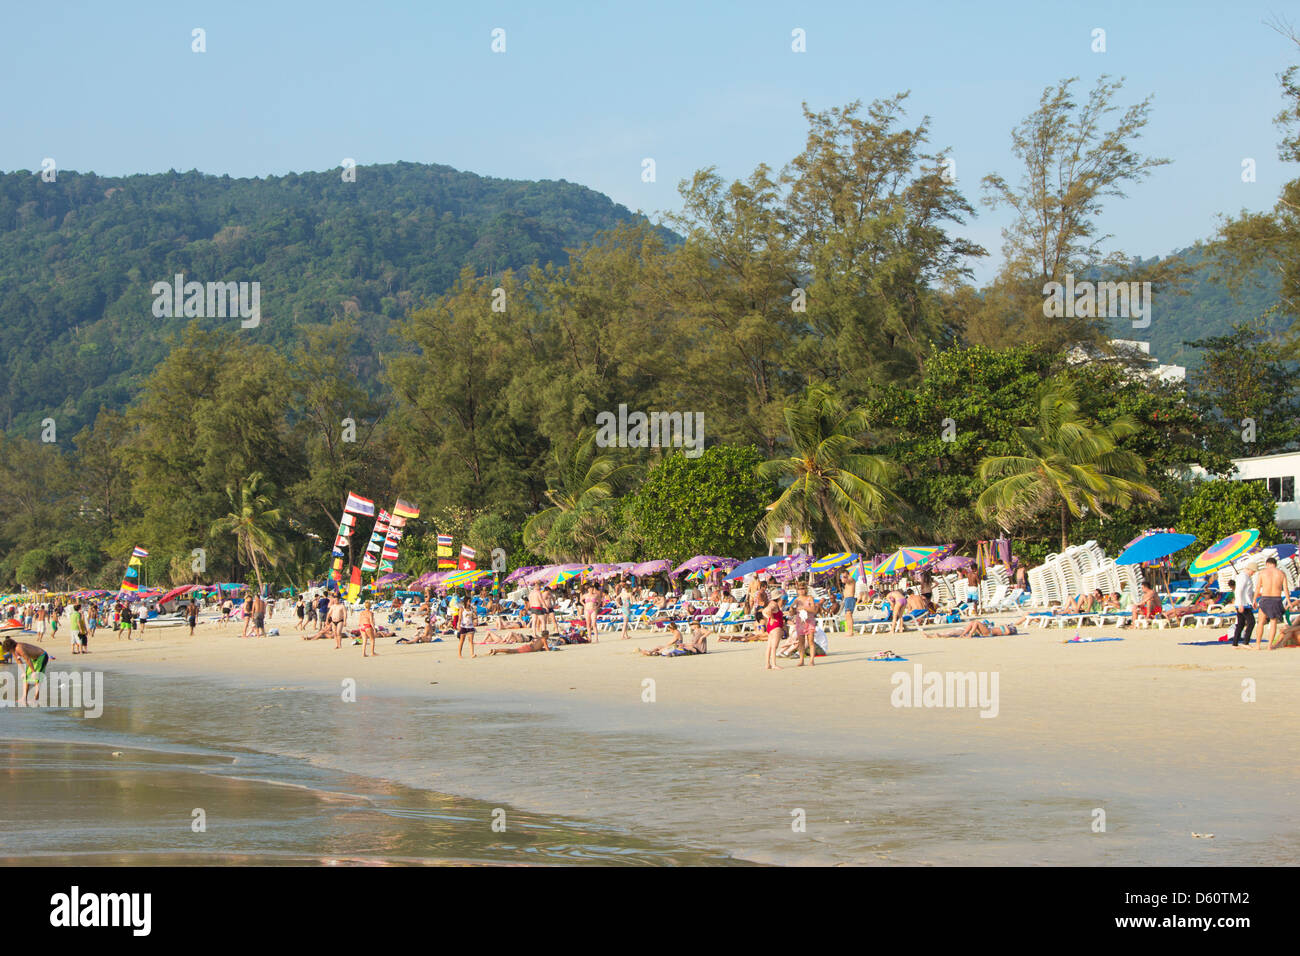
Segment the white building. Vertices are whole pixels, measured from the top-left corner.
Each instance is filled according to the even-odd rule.
[[[1300,530],[1300,504],[1296,497],[1297,479],[1300,475],[1300,452],[1288,452],[1255,457],[1234,459],[1233,463],[1237,468],[1237,473],[1232,476],[1234,480],[1265,482],[1277,505],[1275,523],[1283,530]]]

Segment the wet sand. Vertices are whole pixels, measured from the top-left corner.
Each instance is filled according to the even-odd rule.
[[[1198,629],[1125,631],[1086,628],[1085,635],[1123,635],[1124,641],[1065,645],[1073,630],[971,640],[902,635],[831,636],[831,655],[810,667],[763,671],[763,645],[711,642],[707,657],[641,658],[631,649],[663,642],[656,632],[536,654],[457,660],[453,643],[396,646],[381,638],[379,658],[362,659],[360,646],[300,641],[292,630],[276,638],[240,640],[237,628],[204,623],[192,640],[180,629],[146,629],[143,641],[120,642],[101,633],[81,665],[105,670],[106,717],[148,711],[149,733],[174,742],[279,755],[317,768],[614,828],[654,846],[726,853],[747,860],[778,863],[1195,864],[1293,863],[1300,858],[1300,830],[1293,812],[1300,786],[1290,722],[1300,690],[1300,651],[1179,645],[1223,633]],[[997,676],[997,717],[982,718],[978,707],[897,707],[893,675],[922,670]],[[901,653],[907,663],[870,662],[868,652],[886,649]],[[57,667],[75,663],[56,647]],[[226,720],[215,698],[242,719]],[[19,714],[0,711],[0,730]],[[344,700],[349,681],[355,681],[355,702]],[[48,712],[22,716],[70,720]]]

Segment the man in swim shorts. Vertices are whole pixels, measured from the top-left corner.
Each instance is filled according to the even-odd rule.
[[[1276,558],[1270,556],[1255,577],[1255,583],[1257,595],[1256,602],[1261,613],[1260,638],[1256,648],[1262,648],[1264,643],[1264,628],[1268,627],[1268,642],[1271,647],[1276,637],[1279,623],[1283,622],[1284,609],[1283,598],[1287,584],[1285,575],[1278,567]]]
[[[488,656],[499,654],[514,654],[548,650],[548,643],[549,631],[544,630],[540,635],[528,643],[513,647],[495,647],[489,650]]]
[[[32,702],[39,702],[40,684],[41,676],[45,671],[50,657],[44,649],[38,646],[16,641],[12,638],[5,638],[0,644],[4,651],[12,656],[24,669],[24,685],[20,706],[26,705],[30,686],[35,688]]]

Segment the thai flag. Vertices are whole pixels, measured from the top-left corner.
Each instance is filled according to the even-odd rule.
[[[133,550],[133,557],[138,557],[140,558],[147,557],[149,553],[148,551],[144,549],[136,546]]]
[[[375,512],[374,502],[370,499],[366,499],[351,492],[349,492],[344,508],[344,512],[350,512],[365,516],[374,516]]]
[[[450,548],[453,541],[452,536],[448,535],[437,535],[437,543],[439,547],[443,547]]]
[[[460,556],[465,559],[474,560],[476,556],[476,551],[467,545],[463,545],[460,552]]]

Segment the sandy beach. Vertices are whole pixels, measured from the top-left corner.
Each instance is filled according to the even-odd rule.
[[[74,664],[104,670],[105,708],[133,708],[114,696],[114,674],[147,677],[181,737],[193,726],[193,744],[223,742],[291,756],[319,766],[538,813],[564,814],[672,844],[718,849],[750,861],[775,863],[1200,864],[1292,863],[1300,858],[1300,830],[1293,810],[1300,788],[1291,718],[1300,688],[1300,651],[1180,645],[1217,638],[1223,629],[1084,630],[1084,636],[1123,636],[1123,641],[1064,645],[1073,628],[986,639],[945,639],[921,633],[831,637],[831,654],[810,667],[763,671],[763,644],[711,642],[707,657],[641,658],[633,650],[663,641],[652,631],[536,654],[457,660],[453,643],[399,646],[381,638],[378,658],[362,659],[360,646],[302,641],[282,613],[280,636],[241,640],[238,626],[202,622],[192,640],[182,628],[146,628],[143,641],[121,641],[101,631],[88,658],[73,658],[62,641],[52,645],[56,669]],[[896,673],[913,677],[918,664],[924,673],[975,672],[997,691],[995,707],[897,705]],[[197,679],[224,690],[246,720],[203,732],[187,720],[187,695],[169,690]],[[274,733],[260,727],[259,708],[310,713],[313,734]],[[387,707],[378,737],[350,733],[360,714]],[[897,651],[907,662],[870,662],[870,651]],[[344,700],[348,680],[355,681],[355,702]],[[457,734],[434,734],[455,719]]]

